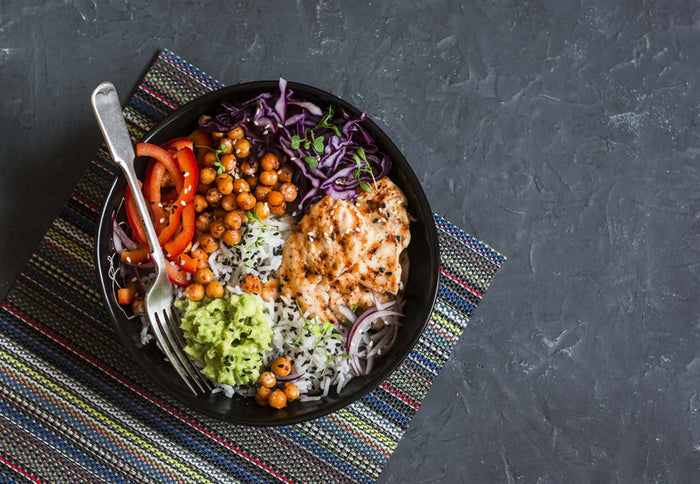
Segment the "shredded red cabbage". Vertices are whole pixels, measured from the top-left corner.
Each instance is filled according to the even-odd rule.
[[[300,217],[310,206],[327,194],[336,199],[354,199],[360,190],[371,191],[375,182],[388,174],[391,167],[391,160],[378,149],[372,138],[363,126],[364,113],[358,117],[352,117],[342,109],[337,112],[330,105],[325,111],[316,104],[296,98],[284,79],[279,79],[279,93],[276,98],[272,93],[265,93],[238,105],[222,103],[218,112],[199,126],[208,131],[227,131],[239,126],[243,128],[252,145],[250,159],[251,165],[266,152],[272,152],[280,156],[285,154],[297,168],[294,180],[299,192],[293,214]]]

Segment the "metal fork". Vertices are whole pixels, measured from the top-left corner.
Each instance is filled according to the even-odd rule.
[[[176,319],[172,312],[173,289],[168,277],[166,262],[134,169],[134,160],[135,156],[115,87],[108,81],[97,86],[91,96],[92,104],[98,123],[114,161],[123,171],[135,201],[146,232],[152,260],[158,274],[154,283],[147,293],[145,299],[147,315],[153,334],[170,363],[195,396],[211,388],[211,383],[202,375],[183,350],[184,345]]]

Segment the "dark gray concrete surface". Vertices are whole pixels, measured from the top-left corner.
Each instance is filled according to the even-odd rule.
[[[159,49],[170,49],[226,84],[281,76],[332,91],[364,109],[397,142],[420,177],[434,209],[509,257],[382,475],[380,482],[697,482],[700,463],[700,185],[699,87],[700,3],[691,1],[548,0],[319,2],[47,1],[4,0],[0,5],[0,295],[5,293],[73,188],[101,140],[88,103],[91,90],[99,81],[112,80],[125,99]]]

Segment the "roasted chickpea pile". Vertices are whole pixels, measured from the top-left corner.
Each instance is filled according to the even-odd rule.
[[[263,221],[271,214],[282,215],[287,212],[287,205],[297,199],[298,189],[292,182],[293,168],[284,160],[280,160],[276,154],[270,152],[264,153],[258,160],[251,157],[251,142],[246,138],[244,129],[239,126],[227,132],[198,133],[198,139],[208,135],[212,148],[199,146],[195,139],[200,175],[200,179],[194,201],[195,210],[197,214],[195,240],[199,245],[188,254],[196,260],[197,268],[193,282],[186,287],[186,297],[196,302],[207,296],[213,298],[223,297],[225,291],[221,283],[214,280],[212,272],[208,267],[208,256],[219,248],[222,243],[232,246],[239,244],[242,239],[242,228],[248,212]],[[247,292],[260,294],[262,287],[260,279],[255,276],[247,276],[242,282],[242,289]]]
[[[259,386],[256,392],[255,401],[260,405],[264,406],[268,405],[274,408],[279,409],[283,408],[290,402],[299,397],[299,389],[295,384],[288,382],[278,385],[277,377],[286,377],[291,371],[292,366],[290,360],[285,357],[279,357],[272,362],[270,371],[263,372],[258,379]]]

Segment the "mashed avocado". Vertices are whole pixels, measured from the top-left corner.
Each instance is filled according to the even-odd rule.
[[[264,351],[269,350],[272,337],[271,325],[264,313],[262,301],[258,296],[250,294],[234,295],[227,298],[207,299],[197,302],[187,300],[177,301],[174,305],[185,312],[181,324],[186,343],[185,351],[204,366],[201,372],[215,382],[232,385],[245,385],[255,383],[259,376]]]

